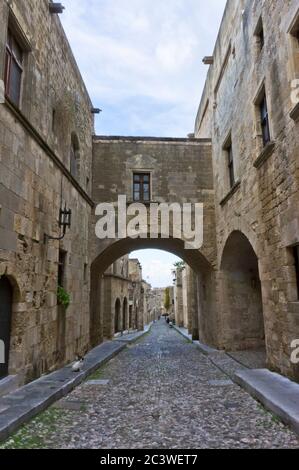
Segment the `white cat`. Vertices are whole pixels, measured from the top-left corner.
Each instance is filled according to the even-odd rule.
[[[77,373],[80,372],[81,372],[84,362],[84,357],[78,356],[76,361],[72,366],[72,371]]]

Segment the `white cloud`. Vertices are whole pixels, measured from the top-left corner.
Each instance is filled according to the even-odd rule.
[[[143,271],[143,279],[150,283],[154,287],[165,287],[173,285],[173,276],[172,272],[174,267],[175,262],[181,260],[179,258],[169,253],[158,250],[140,250],[130,254],[130,258],[138,258],[142,265]]]
[[[208,68],[201,63],[203,56],[212,54],[221,18],[226,0],[123,0],[63,0],[66,9],[61,18],[88,89],[95,105],[103,109],[103,113],[97,120],[97,132],[101,134],[176,136],[184,136],[193,130],[197,109]],[[144,278],[150,281],[154,287],[164,287],[172,284],[172,267],[177,258],[169,254],[150,250],[136,253],[143,265]]]
[[[170,135],[183,136],[192,131],[203,85],[207,69],[201,62],[202,57],[212,53],[222,13],[224,8],[225,0],[163,0],[68,0],[64,0],[65,12],[62,16],[62,20],[87,86],[95,105],[104,109],[98,123],[98,132],[112,134]],[[114,119],[111,114],[113,109]]]

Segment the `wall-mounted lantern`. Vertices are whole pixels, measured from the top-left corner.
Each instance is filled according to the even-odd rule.
[[[102,113],[102,110],[99,108],[91,108],[91,113],[94,114],[98,114]]]
[[[59,219],[58,224],[59,222],[59,228],[62,229],[62,235],[59,237],[53,237],[46,234],[45,233],[44,239],[45,243],[49,240],[63,240],[66,234],[66,229],[71,227],[72,210],[66,208],[66,204],[64,209],[60,208]]]
[[[65,8],[61,3],[54,2],[50,2],[49,5],[49,10],[50,14],[62,14]]]

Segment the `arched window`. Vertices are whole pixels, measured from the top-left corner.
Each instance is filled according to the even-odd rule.
[[[77,135],[74,133],[72,133],[71,140],[70,161],[70,171],[71,173],[74,178],[78,178],[79,177],[80,167],[80,150],[79,141]]]

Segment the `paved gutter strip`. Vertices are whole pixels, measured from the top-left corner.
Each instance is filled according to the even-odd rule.
[[[288,379],[278,374],[272,372],[267,369],[259,369],[255,370],[248,370],[240,371],[235,374],[234,380],[251,395],[265,406],[269,410],[279,417],[284,423],[288,425],[299,435],[299,384],[295,383]]]
[[[150,325],[145,326],[144,331],[139,332],[122,336],[119,337],[114,340],[116,342],[124,342],[128,344],[131,344],[137,341],[144,336],[150,331],[153,324],[152,322]]]
[[[218,353],[219,351],[206,345],[205,345],[198,341],[194,341],[192,340],[192,336],[189,334],[185,328],[181,328],[174,325],[174,329],[180,334],[193,343],[203,354],[208,356],[209,355],[213,353]]]
[[[193,341],[185,330],[175,326],[175,330],[186,338],[192,341],[198,348],[216,367],[228,376],[231,380],[242,388],[254,398],[260,402],[268,411],[272,412],[280,418],[284,423],[288,425],[299,435],[299,385],[280,375],[272,372],[267,369],[251,369],[240,362],[224,351],[219,351],[204,345],[197,341]]]
[[[6,440],[9,436],[21,426],[49,407],[51,405],[69,393],[80,384],[88,377],[122,351],[130,344],[138,340],[146,334],[150,330],[151,324],[142,332],[125,336],[119,340],[109,341],[95,348],[87,354],[82,372],[76,374],[72,372],[71,365],[65,367],[48,375],[42,377],[31,383],[20,388],[16,391],[0,398],[0,441]]]

